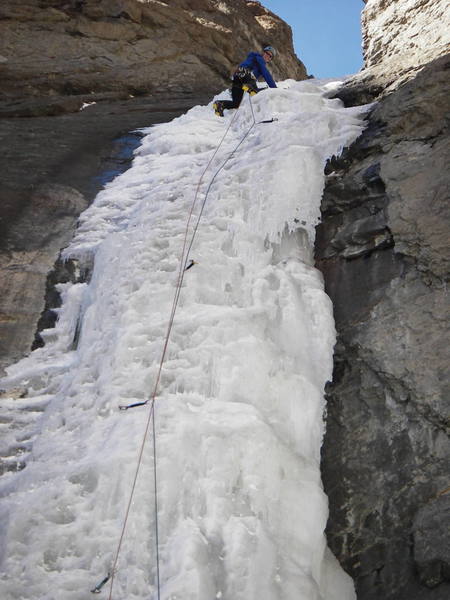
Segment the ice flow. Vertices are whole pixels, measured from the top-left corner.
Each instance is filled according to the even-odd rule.
[[[325,161],[355,139],[363,129],[364,108],[345,109],[340,101],[327,98],[335,82],[313,80],[304,82],[287,81],[244,101],[201,187],[197,213],[208,182],[252,124],[252,106],[258,124],[220,172],[211,190],[190,256],[198,263],[186,273],[156,403],[156,437],[161,598],[167,600],[349,600],[355,598],[353,585],[327,549],[324,533],[328,509],[320,479],[319,456],[324,428],[324,383],[332,377],[332,352],[335,339],[332,308],[311,257],[323,186]],[[174,121],[147,129],[130,169],[107,185],[81,217],[78,232],[64,255],[81,263],[95,258],[91,282],[60,285],[63,302],[55,329],[44,332],[47,344],[10,368],[1,385],[12,392],[3,402],[2,441],[3,454],[20,449],[22,470],[8,469],[1,479],[1,597],[7,600],[84,600],[112,567],[150,406],[120,412],[117,406],[148,399],[157,372],[174,295],[186,220],[201,174],[234,115],[216,118],[210,106],[198,106]],[[118,562],[112,598],[132,600],[157,599],[152,439],[148,439]],[[101,592],[108,598],[108,585]]]

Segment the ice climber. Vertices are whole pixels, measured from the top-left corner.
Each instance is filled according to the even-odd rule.
[[[216,115],[223,117],[225,109],[235,109],[239,107],[245,91],[252,95],[258,92],[257,79],[263,77],[270,88],[277,88],[276,84],[266,66],[276,55],[276,50],[271,46],[266,46],[262,49],[262,53],[254,52],[249,53],[247,57],[238,67],[233,75],[231,91],[232,100],[219,100],[213,103],[213,107]]]

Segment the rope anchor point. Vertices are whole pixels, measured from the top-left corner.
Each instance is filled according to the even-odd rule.
[[[190,269],[195,265],[198,264],[197,262],[192,259],[191,258],[188,264],[185,268],[185,272],[186,271]]]
[[[128,410],[128,409],[145,405],[148,403],[148,400],[144,400],[146,401],[138,402],[128,405],[119,405],[119,410],[124,411]]]
[[[111,577],[111,573],[108,573],[106,577],[96,586],[91,590],[91,593],[97,594],[100,593],[105,584],[109,581]]]

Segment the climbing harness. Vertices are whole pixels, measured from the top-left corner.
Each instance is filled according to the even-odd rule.
[[[189,242],[188,243],[189,231],[194,211],[198,199],[199,191],[205,175],[222,145],[235,119],[239,109],[234,114],[223,136],[203,172],[199,180],[187,220],[184,237],[176,288],[157,374],[151,396],[147,400],[120,407],[118,408],[123,411],[150,403],[150,408],[138,457],[130,494],[119,540],[111,572],[106,578],[91,591],[98,594],[105,584],[110,580],[109,595],[108,600],[112,600],[114,577],[132,503],[138,476],[142,462],[142,458],[150,427],[152,421],[153,448],[154,496],[155,524],[156,576],[157,599],[160,600],[159,538],[157,478],[156,441],[155,408],[155,403],[160,382],[161,374],[167,351],[168,345],[185,273],[197,263],[189,257],[210,191],[218,175],[242,145],[252,130],[257,124],[250,95],[249,100],[252,116],[252,123],[232,152],[228,155],[212,177],[206,190]],[[277,119],[262,122],[271,122]]]
[[[235,77],[239,78],[243,80],[247,78],[250,78],[256,81],[258,81],[257,80],[253,72],[249,67],[239,66],[235,71],[233,75],[233,77]]]

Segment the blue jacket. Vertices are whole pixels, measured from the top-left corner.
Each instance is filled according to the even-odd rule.
[[[242,62],[239,66],[251,69],[256,78],[263,77],[268,85],[272,88],[277,88],[276,84],[266,66],[264,59],[262,55],[256,52],[250,52],[244,62]]]

